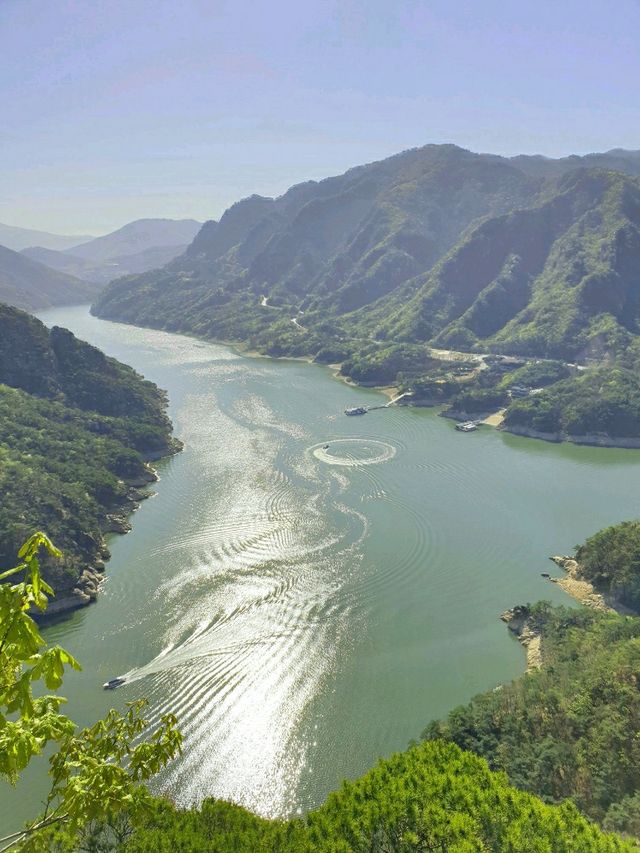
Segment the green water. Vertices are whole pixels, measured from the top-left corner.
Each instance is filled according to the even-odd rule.
[[[171,334],[114,324],[90,317],[85,307],[47,312],[44,322],[62,325],[134,367],[169,391],[171,416],[185,452],[160,464],[156,494],[134,514],[132,534],[111,537],[107,580],[98,603],[47,629],[47,639],[66,645],[84,664],[84,673],[70,675],[64,685],[72,718],[84,724],[138,696],[149,697],[152,721],[168,709],[178,714],[187,741],[184,755],[156,783],[183,805],[209,795],[231,799],[266,815],[286,815],[317,805],[345,777],[357,776],[382,756],[405,747],[433,717],[524,670],[524,654],[498,617],[507,606],[543,598],[567,603],[563,592],[541,578],[549,553],[563,553],[601,526],[640,514],[639,452],[558,446],[502,434],[488,427],[465,435],[430,410],[391,408],[348,419],[341,413],[346,406],[384,402],[379,393],[347,387],[319,366],[241,357],[230,349]],[[37,811],[44,787],[43,768],[35,768],[0,805],[0,824],[11,828]],[[116,692],[103,692],[102,681],[125,672],[130,683]]]

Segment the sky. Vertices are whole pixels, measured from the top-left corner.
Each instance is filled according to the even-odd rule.
[[[350,167],[429,143],[452,142],[472,150],[503,154],[540,153],[551,156],[640,146],[640,0],[415,0],[53,0],[0,0],[0,222],[61,233],[101,234],[141,217],[218,218],[231,203],[251,193],[278,195],[294,183],[340,173]]]

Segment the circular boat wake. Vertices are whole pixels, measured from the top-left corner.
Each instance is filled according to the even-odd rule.
[[[325,464],[347,467],[355,467],[378,464],[388,461],[396,455],[396,449],[393,445],[379,440],[360,438],[347,438],[345,439],[337,439],[310,447],[309,450],[314,457]]]

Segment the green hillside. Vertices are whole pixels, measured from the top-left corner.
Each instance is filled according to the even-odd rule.
[[[181,812],[166,801],[157,800],[152,811],[142,818],[130,835],[112,848],[127,853],[190,851],[236,851],[240,853],[315,853],[320,850],[329,853],[406,853],[422,851],[521,853],[606,853],[637,850],[635,845],[602,831],[582,817],[572,803],[555,806],[546,805],[533,796],[510,787],[504,775],[491,772],[485,761],[450,744],[438,742],[426,743],[386,759],[358,780],[345,783],[318,809],[303,819],[287,821],[264,820],[233,804],[206,799],[200,808]]]
[[[102,568],[102,560],[108,556],[103,535],[108,514],[120,519],[136,505],[137,487],[154,479],[143,459],[173,452],[179,446],[171,437],[171,425],[165,413],[165,394],[130,369],[59,327],[48,330],[39,320],[18,310],[0,304],[0,548],[0,569],[10,566],[21,543],[34,529],[47,528],[65,552],[64,563],[47,566],[48,578],[62,595],[74,586],[85,568]]]

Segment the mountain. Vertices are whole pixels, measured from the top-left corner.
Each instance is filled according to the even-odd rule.
[[[137,254],[144,251],[170,247],[185,246],[191,242],[201,227],[201,223],[191,219],[178,220],[162,219],[140,219],[132,222],[113,232],[69,248],[65,251],[72,256],[95,262],[102,262]]]
[[[205,224],[187,251],[160,271],[122,280],[110,286],[94,309],[103,316],[242,339],[278,322],[279,316],[260,307],[260,295],[267,295],[272,306],[286,306],[294,310],[313,306],[336,315],[370,302],[434,264],[476,218],[503,213],[533,200],[541,184],[499,158],[477,156],[452,146],[429,146],[349,171],[342,176],[295,186],[277,200],[253,196],[232,206],[219,221]]]
[[[126,516],[143,496],[136,487],[156,479],[143,460],[174,452],[179,446],[171,437],[171,425],[165,413],[166,395],[132,370],[61,328],[47,329],[38,319],[14,308],[0,304],[0,494],[0,569],[10,567],[20,544],[33,530],[46,529],[64,552],[64,562],[46,564],[45,573],[59,595],[54,610],[86,603],[93,597],[107,551],[103,533],[111,530],[127,530]]]
[[[116,256],[104,261],[93,261],[64,252],[56,251],[37,246],[22,250],[21,254],[54,269],[96,284],[105,284],[116,277],[144,272],[161,267],[186,250],[188,243],[172,246],[154,246],[130,255]]]
[[[609,396],[617,401],[615,416],[572,417],[578,396],[583,413],[594,382],[567,378],[561,394],[550,392],[520,411],[518,424],[507,417],[507,427],[530,428],[522,420],[544,421],[549,408],[554,406],[555,437],[570,435],[568,425],[592,426],[588,435],[628,440],[640,434],[633,373],[640,365],[640,152],[615,151],[557,160],[526,156],[510,158],[474,153],[449,145],[431,145],[348,171],[342,176],[296,186],[277,199],[252,196],[233,205],[218,222],[206,222],[186,252],[159,270],[114,280],[99,296],[91,310],[101,317],[243,343],[272,355],[308,355],[325,362],[342,362],[342,373],[369,384],[399,381],[408,389],[438,387],[438,399],[450,398],[468,412],[510,405],[509,388],[498,371],[473,372],[471,385],[443,373],[428,355],[429,347],[576,361],[586,364],[619,364],[615,388],[609,383]]]
[[[537,155],[520,155],[510,158],[511,163],[529,175],[542,177],[557,177],[570,170],[578,168],[596,168],[619,171],[634,175],[640,175],[640,150],[633,151],[622,149],[613,149],[603,153],[594,153],[581,156],[573,155],[562,158],[554,159]]]
[[[11,305],[28,310],[37,310],[59,305],[85,303],[94,298],[98,290],[96,286],[73,276],[52,269],[19,253],[0,245],[0,300]]]
[[[468,349],[476,345],[543,355],[573,355],[602,345],[602,325],[629,332],[635,321],[634,287],[638,192],[639,153],[617,152],[556,160],[531,157],[506,158],[476,154],[448,145],[416,149],[317,183],[300,184],[275,200],[253,196],[232,206],[219,221],[206,223],[185,253],[160,270],[115,281],[98,299],[94,309],[100,316],[213,336],[250,340],[265,348],[277,341],[284,351],[302,347],[314,355],[323,341],[373,337],[428,342]],[[586,168],[595,162],[625,168],[625,172]],[[301,340],[300,326],[309,329],[305,341]],[[302,311],[304,323],[290,323]]]
[[[14,250],[19,251],[30,246],[37,245],[60,251],[94,239],[89,235],[59,235],[31,229],[27,229],[0,223],[0,244]]]
[[[476,348],[557,358],[583,359],[619,353],[640,330],[640,180],[617,172],[581,169],[564,174],[536,204],[485,221],[469,231],[442,260],[401,292],[393,294],[377,312],[388,314],[381,324],[386,336],[416,341],[431,341],[437,346],[468,350]]]

